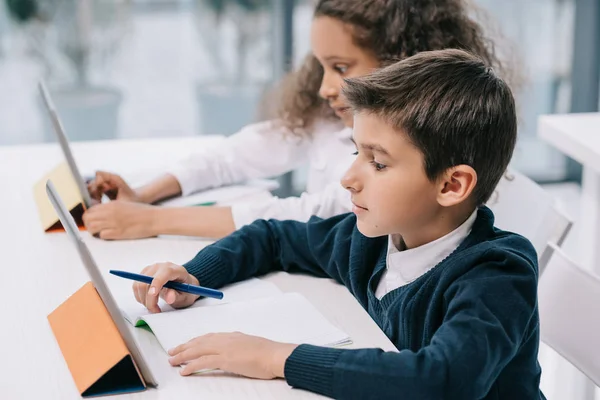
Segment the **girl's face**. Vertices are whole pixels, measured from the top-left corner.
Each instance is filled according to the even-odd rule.
[[[358,47],[354,42],[352,34],[352,27],[334,18],[323,16],[314,17],[311,29],[311,45],[313,53],[323,67],[324,73],[319,92],[320,96],[327,101],[338,117],[349,127],[353,127],[353,117],[340,94],[344,78],[358,77],[369,73],[380,66],[379,61],[372,52]]]

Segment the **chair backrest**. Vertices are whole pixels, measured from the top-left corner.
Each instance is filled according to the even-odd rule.
[[[540,332],[542,341],[559,353],[597,385],[600,385],[600,277],[593,273],[582,268],[566,256],[563,251],[552,244],[554,248],[552,257],[539,281],[538,292],[538,300],[540,319]]]
[[[556,207],[555,198],[536,183],[517,171],[509,170],[501,180],[487,205],[494,213],[496,226],[501,229],[514,232],[522,235],[530,240],[538,253],[539,268],[540,272],[544,269],[552,255],[552,249],[547,243],[553,243],[561,247],[572,225],[572,220]]]

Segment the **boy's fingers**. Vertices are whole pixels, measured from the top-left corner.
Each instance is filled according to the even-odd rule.
[[[158,306],[158,296],[154,294],[153,290],[155,289],[151,286],[145,297],[145,305],[148,310],[152,313],[157,313],[161,312],[160,308]]]
[[[167,304],[172,305],[176,302],[178,297],[183,295],[182,294],[173,289],[165,288],[161,289],[161,293],[160,297],[164,299],[164,300]]]
[[[134,297],[138,303],[142,302],[140,300],[138,284],[139,284],[138,282],[134,282],[132,285],[132,289],[134,293]]]
[[[200,336],[192,339],[185,343],[183,343],[167,351],[170,356],[174,356],[187,350],[197,346],[201,343],[203,343],[212,336],[215,334],[208,334],[206,335]]]
[[[134,282],[132,285],[132,290],[134,291],[134,295],[138,303],[145,305],[147,290],[149,289],[149,285],[141,282]],[[154,276],[154,275],[158,267],[157,263],[144,268],[140,273],[143,275]]]
[[[188,363],[185,367],[181,369],[180,374],[186,376],[198,371],[204,370],[221,369],[220,364],[223,357],[216,355],[211,355],[207,356],[204,356],[197,359]]]
[[[173,272],[171,268],[161,267],[163,268],[158,267],[146,296],[146,307],[152,312],[160,312],[160,309],[157,304],[160,292],[165,284],[170,280],[175,278],[172,276]]]

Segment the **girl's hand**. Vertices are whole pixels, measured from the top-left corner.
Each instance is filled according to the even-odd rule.
[[[266,379],[283,378],[285,362],[297,345],[276,342],[259,337],[236,333],[221,333],[209,334],[195,338],[184,344],[178,346],[168,352],[171,357],[168,361],[174,366],[186,364],[180,372],[181,375],[189,375],[197,371],[207,369],[217,369],[253,378]]]
[[[88,190],[92,198],[97,201],[101,201],[102,195],[105,194],[112,200],[122,200],[136,202],[140,202],[141,200],[137,194],[119,175],[101,171],[97,171],[94,179],[88,183]]]
[[[155,219],[153,217],[156,207],[144,204],[118,200],[95,205],[86,210],[83,216],[83,221],[86,228],[90,234],[95,235],[103,239],[111,240],[134,239],[151,237],[158,235],[154,228]]]

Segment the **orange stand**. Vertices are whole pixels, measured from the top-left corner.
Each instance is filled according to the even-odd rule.
[[[48,318],[52,330],[78,390],[83,397],[133,392],[145,390],[146,386],[144,380],[116,326],[95,288],[91,282],[89,281],[50,314]]]

